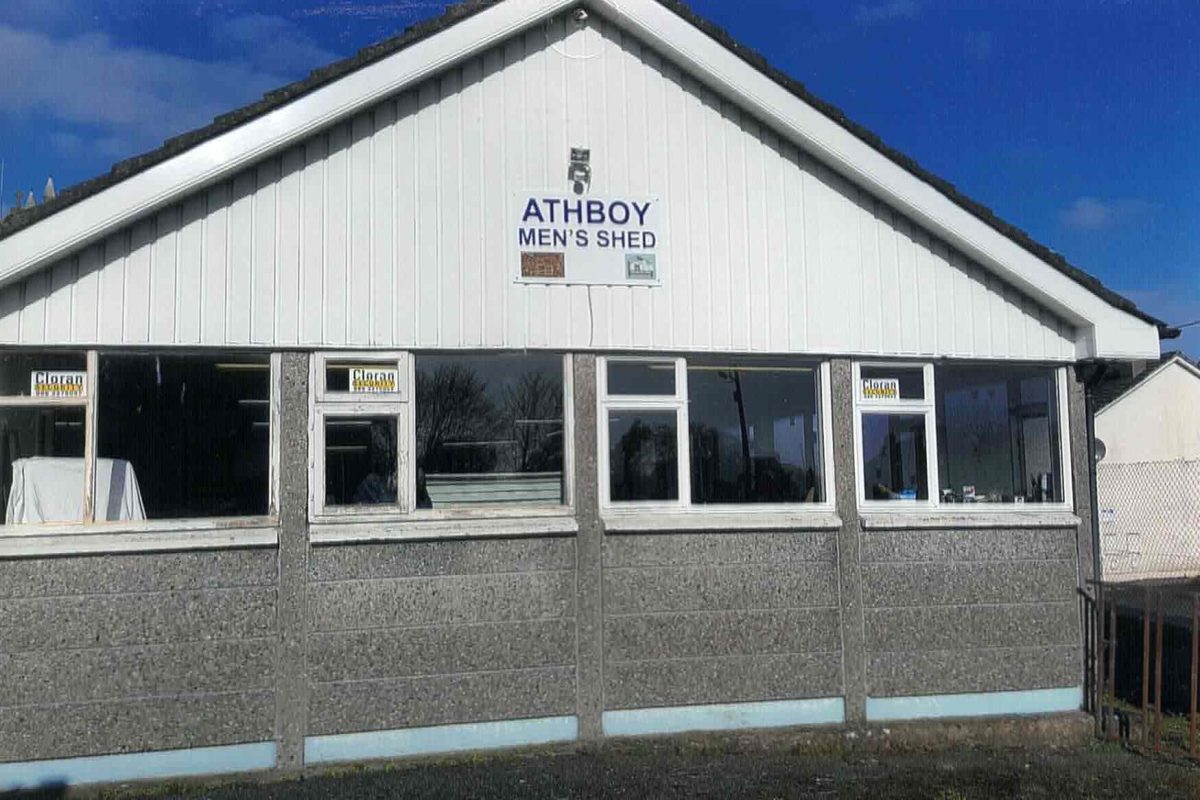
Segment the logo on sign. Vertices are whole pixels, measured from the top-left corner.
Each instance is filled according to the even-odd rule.
[[[660,245],[660,202],[654,198],[584,196],[572,197],[548,193],[543,195],[519,194],[513,199],[516,213],[514,234],[519,255],[518,280],[528,282],[625,285],[658,283],[661,277],[656,253]]]
[[[351,368],[349,385],[351,393],[393,393],[398,391],[398,368]]]
[[[862,380],[862,393],[864,399],[873,400],[892,400],[899,399],[899,379],[886,379],[872,378]]]
[[[32,397],[85,397],[86,372],[80,371],[62,371],[36,370],[31,373],[31,384],[30,391]]]

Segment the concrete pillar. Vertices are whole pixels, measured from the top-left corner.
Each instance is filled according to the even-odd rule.
[[[597,741],[602,736],[603,684],[602,554],[604,532],[599,515],[597,461],[596,357],[591,354],[575,354],[573,358],[574,462],[574,500],[578,531],[576,543],[577,702],[580,740]]]
[[[864,723],[866,716],[866,652],[860,545],[861,529],[856,496],[854,430],[854,388],[851,360],[836,359],[831,362],[832,423],[836,510],[843,523],[838,536],[838,562],[840,593],[840,611],[843,639],[843,662],[846,722],[851,725]]]
[[[277,654],[276,715],[277,768],[288,772],[303,768],[303,750],[308,714],[308,679],[306,665],[306,593],[308,566],[308,533],[309,361],[306,353],[283,353],[282,360],[280,424],[279,567],[277,596],[278,642]]]

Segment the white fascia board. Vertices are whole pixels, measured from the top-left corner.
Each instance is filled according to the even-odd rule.
[[[744,107],[838,173],[910,217],[1077,327],[1077,357],[1141,358],[1158,356],[1159,340],[1156,327],[1112,305],[1005,236],[795,95],[655,0],[587,0],[589,4],[660,51],[714,91]]]
[[[219,180],[330,125],[527,28],[573,4],[578,0],[508,0],[478,13],[374,63],[350,72],[326,85],[119,182],[0,241],[0,285],[6,284],[184,195]]]

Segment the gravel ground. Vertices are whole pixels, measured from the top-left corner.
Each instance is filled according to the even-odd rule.
[[[1039,752],[962,749],[935,753],[798,755],[782,750],[716,748],[702,744],[666,745],[627,743],[590,752],[544,752],[341,769],[290,780],[152,785],[69,793],[73,796],[126,800],[181,798],[188,800],[378,798],[836,798],[971,800],[978,798],[1200,798],[1200,768],[1144,758],[1109,745],[1089,749]],[[19,795],[25,798],[62,796],[54,791]]]

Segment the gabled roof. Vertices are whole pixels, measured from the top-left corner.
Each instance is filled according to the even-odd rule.
[[[211,124],[165,141],[160,148],[119,163],[108,173],[61,191],[56,198],[34,208],[16,211],[0,222],[0,284],[36,268],[61,252],[42,257],[18,251],[10,264],[4,264],[5,243],[49,218],[223,136],[282,109],[364,69],[410,49],[498,6],[513,7],[513,12],[497,23],[498,30],[489,32],[471,31],[475,42],[493,42],[543,18],[575,6],[595,7],[646,36],[659,35],[652,23],[665,21],[660,15],[641,13],[614,0],[465,0],[448,7],[442,15],[407,28],[402,34],[359,51],[356,55],[312,72],[308,77],[267,94],[256,102],[216,118]],[[656,4],[704,34],[754,70],[941,196],[1112,308],[1157,328],[1160,338],[1173,338],[1179,332],[1144,311],[1018,228],[1004,221],[988,208],[961,193],[955,186],[924,169],[913,159],[887,146],[880,137],[848,118],[843,111],[810,93],[802,84],[770,65],[762,55],[738,43],[727,32],[698,16],[682,0],[652,0]],[[667,55],[691,66],[705,62],[705,55],[669,39],[666,32],[660,38]],[[129,208],[141,214],[173,201],[180,191],[147,192],[146,204]],[[245,160],[210,167],[202,178],[209,183],[245,165]],[[104,233],[95,226],[75,225],[81,232],[60,247],[77,246]],[[1018,270],[1011,276],[1016,284],[1039,290],[1039,283]],[[726,89],[734,80],[728,75],[714,72],[705,81]],[[852,159],[851,154],[826,153],[843,166]],[[767,124],[778,125],[785,121],[783,112],[768,115]],[[1067,318],[1096,320],[1067,306]],[[328,112],[312,124],[331,124]],[[258,158],[270,151],[264,147],[249,153]],[[453,61],[427,65],[441,70]],[[270,146],[277,149],[288,144],[277,139]],[[869,171],[865,168],[850,179],[860,179]],[[928,224],[919,213],[913,215],[921,225]],[[429,72],[410,70],[418,78]],[[964,233],[965,245],[972,239]]]
[[[1200,366],[1179,352],[1169,352],[1164,354],[1157,364],[1146,368],[1136,374],[1131,373],[1120,374],[1116,377],[1102,381],[1093,394],[1097,414],[1119,401],[1129,396],[1148,381],[1175,363],[1200,381]]]

